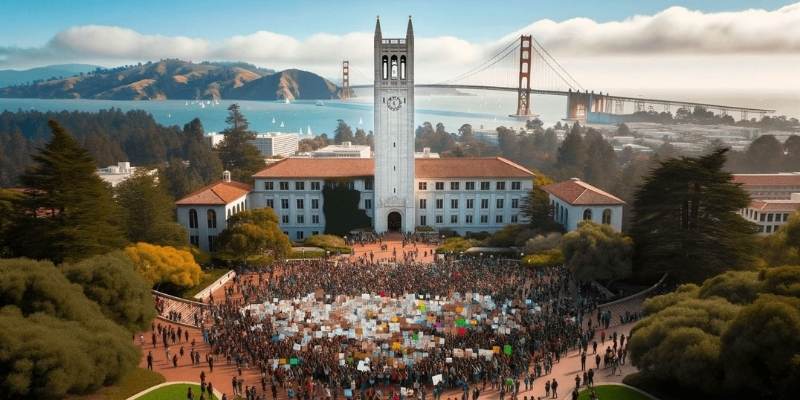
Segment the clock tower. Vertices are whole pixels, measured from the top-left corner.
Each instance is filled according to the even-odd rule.
[[[414,181],[415,177],[414,160],[415,145],[414,128],[414,43],[412,22],[409,16],[405,38],[383,38],[379,18],[376,23],[374,42],[374,87],[375,203],[374,224],[376,232],[380,233],[390,231],[413,232],[416,226],[415,213]]]

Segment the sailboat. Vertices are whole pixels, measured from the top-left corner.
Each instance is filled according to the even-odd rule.
[[[307,129],[306,134],[310,136],[314,135],[312,134],[312,130],[309,124],[307,127]]]
[[[284,100],[284,104],[291,104],[291,100],[290,102],[289,98],[285,98]]]
[[[273,116],[272,120],[272,124],[275,124],[276,122],[275,118]]]
[[[363,120],[360,116],[358,124],[361,125],[363,125]]]
[[[284,123],[285,122],[281,121],[280,126],[282,129],[284,127]]]

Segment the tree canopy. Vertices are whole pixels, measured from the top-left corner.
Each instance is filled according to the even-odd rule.
[[[640,276],[656,279],[665,272],[669,272],[673,277],[681,281],[699,281],[731,268],[744,268],[750,266],[753,259],[755,226],[739,215],[737,211],[749,205],[749,197],[745,191],[731,181],[731,175],[722,169],[726,159],[726,149],[719,149],[707,155],[695,158],[685,157],[664,161],[648,176],[635,196],[634,209],[635,217],[631,233],[635,243],[635,267]]]
[[[226,120],[228,127],[221,133],[225,136],[223,140],[218,146],[218,152],[223,168],[231,172],[232,178],[237,181],[246,182],[250,181],[253,174],[257,172],[265,166],[264,158],[256,147],[249,142],[249,140],[255,139],[255,133],[249,130],[249,124],[245,116],[241,113],[239,105],[235,103],[228,107],[229,114]]]
[[[131,242],[145,242],[157,244],[176,246],[184,246],[188,244],[187,234],[184,228],[174,221],[174,200],[155,176],[148,173],[138,173],[121,183],[115,188],[116,198],[122,217],[122,227],[125,231],[127,240]]]
[[[612,281],[629,277],[631,272],[632,243],[631,239],[615,231],[611,226],[603,224],[597,224],[590,221],[583,221],[579,225],[577,230],[565,234],[562,239],[561,249],[566,264],[579,280],[584,281],[596,280],[605,281]]]
[[[140,242],[125,248],[125,253],[132,261],[137,271],[151,286],[164,283],[182,287],[194,287],[200,282],[202,271],[190,251],[167,246],[161,246]]]
[[[279,227],[277,216],[271,208],[263,208],[237,213],[228,220],[227,228],[218,235],[218,250],[217,255],[225,259],[244,264],[253,262],[257,263],[286,256],[292,247],[288,238]]]

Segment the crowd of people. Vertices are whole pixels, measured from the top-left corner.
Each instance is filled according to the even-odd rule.
[[[261,372],[261,387],[237,387],[234,378],[233,389],[249,399],[276,398],[279,389],[298,399],[340,398],[379,399],[401,397],[400,388],[421,400],[430,395],[438,400],[445,390],[461,389],[465,399],[489,387],[514,400],[523,383],[526,389],[537,378],[548,374],[568,350],[578,348],[586,352],[591,343],[596,351],[598,331],[605,337],[605,329],[611,317],[608,311],[594,314],[599,296],[590,285],[579,285],[564,266],[538,270],[522,268],[514,261],[476,259],[429,263],[375,263],[362,259],[355,261],[316,261],[284,262],[237,276],[224,292],[224,298],[211,299],[208,325],[204,328],[203,336],[218,359],[241,368],[255,368]],[[346,336],[314,337],[299,350],[293,337],[276,340],[276,332],[269,320],[242,311],[245,306],[279,299],[297,299],[319,291],[326,294],[356,296],[366,293],[395,298],[407,294],[446,297],[466,293],[490,294],[497,301],[514,305],[515,328],[509,331],[498,330],[484,324],[470,326],[468,330],[446,334],[444,344],[427,350],[425,357],[410,363],[402,362],[402,350],[389,357],[373,357],[363,364],[363,340]],[[513,350],[488,357],[453,357],[457,349],[485,349],[510,344]],[[614,334],[614,346],[605,353],[606,364],[624,362],[624,337],[617,348],[617,338]],[[420,332],[425,335],[443,335],[432,327],[423,327]],[[555,394],[557,382],[547,382],[547,395]],[[524,305],[532,302],[540,306],[537,312],[528,312]],[[275,367],[274,359],[293,360]]]

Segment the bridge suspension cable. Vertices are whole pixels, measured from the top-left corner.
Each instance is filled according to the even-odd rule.
[[[447,84],[463,80],[475,75],[491,67],[504,59],[517,50],[518,40],[516,37],[493,56],[469,70],[453,78],[438,83]]]

